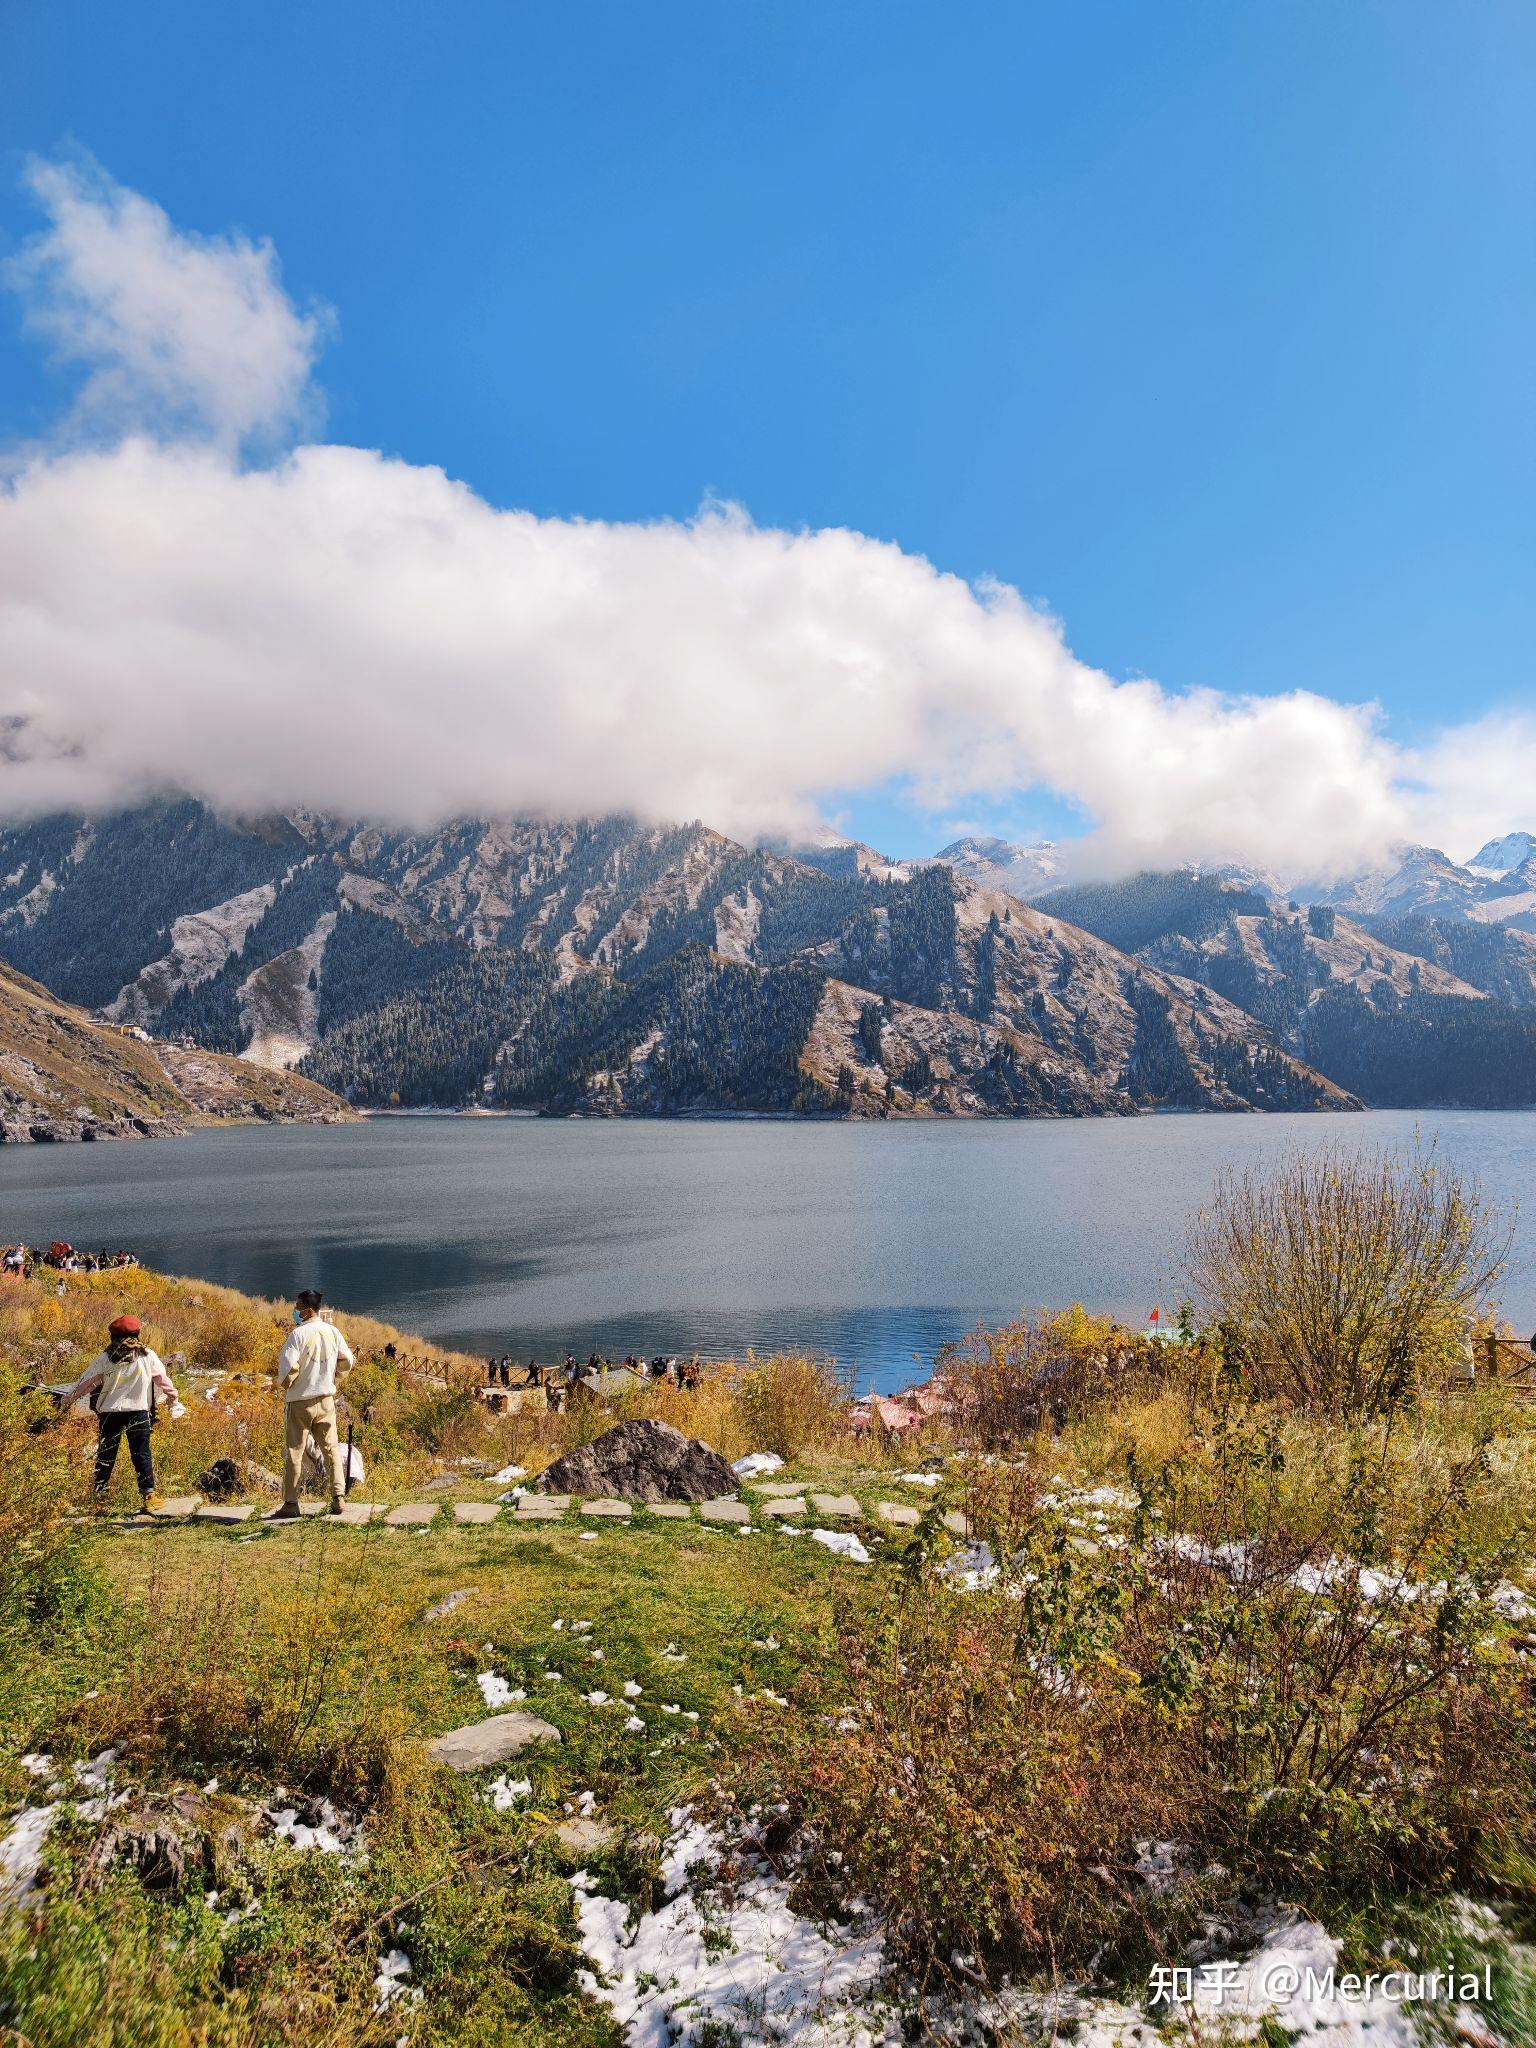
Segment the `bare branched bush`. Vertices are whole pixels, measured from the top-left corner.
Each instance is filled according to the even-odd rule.
[[[1190,1232],[1185,1268],[1202,1320],[1259,1379],[1307,1406],[1373,1414],[1403,1399],[1424,1379],[1449,1372],[1463,1351],[1471,1325],[1486,1314],[1509,1249],[1510,1230],[1482,1195],[1479,1184],[1428,1148],[1355,1154],[1332,1146],[1313,1154],[1290,1153],[1277,1168],[1228,1174]]]

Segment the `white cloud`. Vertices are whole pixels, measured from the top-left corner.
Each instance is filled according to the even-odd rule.
[[[230,449],[280,438],[306,419],[313,408],[310,374],[329,316],[298,313],[282,288],[272,245],[236,234],[207,238],[178,231],[158,206],[117,184],[90,160],[29,163],[25,180],[50,223],[7,266],[8,281],[25,297],[30,323],[63,362],[85,365],[87,374],[76,404],[74,426],[84,434],[113,434],[132,429],[205,438]]]
[[[148,429],[113,444],[32,453],[0,495],[0,811],[104,807],[171,783],[240,810],[292,803],[407,822],[526,809],[700,817],[738,834],[806,826],[834,792],[905,778],[936,812],[1043,784],[1097,820],[1084,856],[1097,871],[1185,859],[1244,860],[1293,872],[1341,871],[1379,856],[1392,841],[1452,821],[1468,845],[1529,815],[1531,736],[1470,727],[1408,763],[1390,743],[1373,711],[1301,691],[1263,699],[1168,692],[1147,681],[1118,683],[1074,659],[1056,623],[1001,585],[975,586],[859,532],[761,530],[737,509],[710,505],[691,523],[609,524],[498,510],[440,473],[348,447],[306,445],[268,469],[241,468],[237,449],[300,405],[317,332],[283,300],[271,251],[242,241],[191,242],[136,196],[45,166],[32,177],[55,222],[21,270],[37,316],[89,366],[88,400]],[[1478,802],[1480,764],[1519,741],[1528,766],[1500,771],[1497,803]]]

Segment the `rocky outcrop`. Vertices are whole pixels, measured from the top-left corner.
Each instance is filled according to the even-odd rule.
[[[103,1024],[20,975],[0,967],[0,1143],[61,1143],[176,1135],[199,1125],[232,1121],[339,1122],[354,1114],[336,1097],[310,1080],[264,1072],[227,1055],[151,1041],[140,1029]]]
[[[631,1420],[620,1425],[557,1461],[534,1484],[540,1492],[588,1497],[604,1497],[637,1502],[679,1501],[700,1502],[735,1493],[739,1482],[729,1464],[717,1451],[666,1423],[653,1420]]]

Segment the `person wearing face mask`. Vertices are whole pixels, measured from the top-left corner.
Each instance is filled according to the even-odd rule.
[[[299,1515],[299,1492],[305,1438],[314,1438],[331,1478],[331,1515],[342,1514],[345,1492],[343,1454],[338,1434],[335,1398],[338,1370],[355,1365],[354,1354],[335,1324],[321,1316],[323,1296],[311,1288],[298,1294],[293,1313],[294,1327],[280,1351],[276,1376],[285,1393],[285,1449],[283,1503],[272,1519],[293,1519]]]

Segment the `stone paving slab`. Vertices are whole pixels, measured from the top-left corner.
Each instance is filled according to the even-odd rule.
[[[878,1502],[875,1511],[877,1516],[886,1523],[902,1527],[912,1527],[917,1525],[920,1519],[920,1510],[906,1503]]]
[[[692,1509],[688,1503],[680,1502],[656,1502],[644,1504],[648,1513],[663,1519],[691,1519]]]
[[[763,1503],[762,1512],[767,1516],[777,1518],[791,1517],[803,1515],[807,1509],[807,1502],[803,1495],[791,1498],[776,1498]]]
[[[819,1514],[831,1518],[857,1519],[861,1517],[862,1511],[856,1498],[848,1494],[829,1494],[815,1493],[810,1496],[811,1502]]]
[[[485,1524],[495,1521],[501,1512],[497,1503],[458,1502],[452,1507],[456,1522],[468,1524]]]
[[[428,1750],[434,1760],[457,1772],[469,1772],[504,1762],[535,1742],[561,1742],[560,1731],[535,1715],[523,1712],[507,1712],[456,1729],[429,1741]]]
[[[521,1522],[555,1521],[562,1518],[566,1509],[555,1500],[529,1494],[519,1499],[514,1512],[514,1520]]]
[[[384,1517],[385,1525],[393,1527],[428,1524],[435,1520],[438,1512],[438,1503],[403,1503],[391,1509]]]
[[[194,1514],[203,1504],[201,1495],[179,1497],[167,1497],[152,1513],[152,1519],[184,1518]]]
[[[747,1505],[732,1497],[722,1497],[700,1503],[699,1510],[700,1518],[706,1522],[743,1524],[751,1522],[751,1512]]]
[[[226,1504],[204,1504],[196,1509],[195,1518],[221,1523],[241,1523],[250,1519],[256,1512],[254,1505]]]
[[[745,1482],[753,1492],[770,1497],[786,1497],[798,1495],[802,1492],[802,1485],[797,1483],[754,1481]]]
[[[630,1502],[609,1498],[600,1498],[583,1502],[580,1509],[584,1515],[628,1520],[633,1512]]]
[[[942,1517],[942,1524],[949,1532],[960,1537],[967,1537],[970,1533],[970,1526],[966,1517],[958,1511],[946,1511]]]
[[[381,1503],[347,1500],[343,1504],[342,1513],[337,1519],[345,1525],[356,1526],[364,1524],[381,1511]]]

